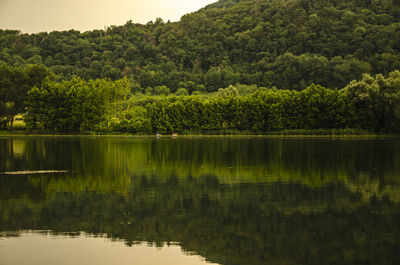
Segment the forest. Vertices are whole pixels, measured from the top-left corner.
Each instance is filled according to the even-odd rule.
[[[49,32],[26,34],[16,30],[0,30],[0,126],[11,128],[16,114],[23,114],[28,130],[51,131],[114,131],[134,133],[215,132],[231,130],[260,133],[290,129],[339,129],[352,128],[375,132],[398,132],[400,115],[400,87],[399,83],[400,55],[400,0],[327,0],[275,0],[255,1],[221,0],[195,12],[183,16],[179,22],[156,20],[143,25],[128,21],[124,26],[109,26],[102,30]]]

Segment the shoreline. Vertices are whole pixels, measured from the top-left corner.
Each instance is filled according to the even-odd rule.
[[[199,134],[181,134],[177,135],[167,134],[163,135],[149,134],[139,134],[117,133],[29,133],[25,131],[0,131],[0,138],[3,137],[98,137],[143,138],[149,138],[166,139],[170,138],[174,139],[181,138],[369,138],[367,139],[376,138],[400,138],[400,134],[374,134],[370,133],[366,134],[313,134],[311,129],[307,134],[297,134],[273,133],[273,132],[266,134]]]

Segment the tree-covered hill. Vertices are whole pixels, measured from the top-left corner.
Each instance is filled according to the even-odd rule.
[[[62,79],[69,79],[75,75],[88,79],[108,77],[115,80],[127,75],[131,80],[132,91],[143,91],[149,87],[166,86],[173,92],[180,88],[186,88],[190,93],[194,91],[215,91],[222,87],[239,83],[270,87],[275,86],[281,89],[303,89],[313,82],[331,88],[341,88],[354,79],[360,79],[362,73],[385,74],[400,68],[400,0],[355,0],[351,1],[337,0],[253,0],[247,1],[221,0],[198,11],[184,16],[176,23],[164,22],[160,19],[143,25],[129,22],[122,26],[111,26],[103,30],[95,30],[81,33],[73,30],[60,32],[24,34],[16,30],[0,30],[0,61],[13,66],[41,63],[48,67]]]

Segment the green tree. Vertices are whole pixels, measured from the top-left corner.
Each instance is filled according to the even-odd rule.
[[[365,73],[360,81],[353,80],[344,90],[355,106],[357,111],[358,123],[360,127],[376,131],[399,131],[400,115],[400,72],[397,70],[390,73],[386,79],[383,75],[379,74],[373,77]]]
[[[7,128],[11,131],[13,124],[15,115],[25,113],[25,106],[26,96],[29,89],[36,85],[40,85],[46,78],[54,76],[48,69],[41,65],[30,65],[25,68],[12,67],[2,64],[0,67],[0,90],[1,106],[2,112],[1,117],[2,123],[7,123]]]

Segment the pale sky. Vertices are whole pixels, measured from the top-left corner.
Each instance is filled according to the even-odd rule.
[[[159,17],[165,21],[178,21],[183,15],[197,10],[218,0],[0,0],[0,29],[15,29],[20,30],[25,33],[33,33],[45,31],[62,30],[66,30],[73,29],[83,31],[98,29],[102,29],[106,26],[115,25],[122,25],[131,20],[135,23],[146,23]]]

